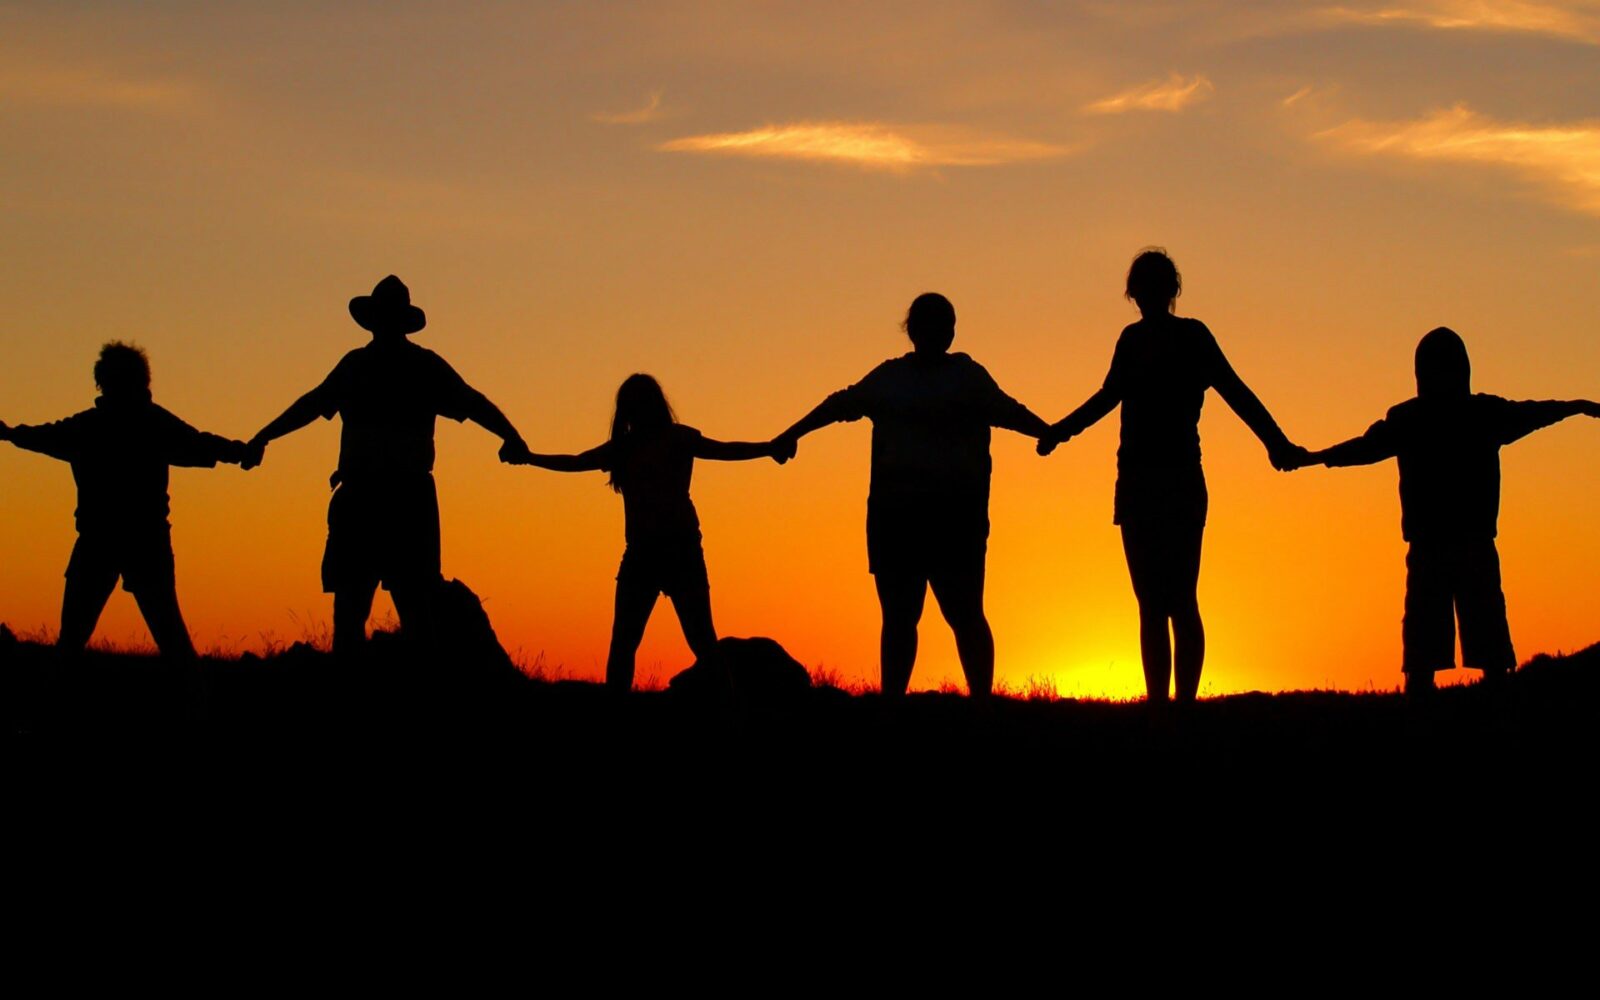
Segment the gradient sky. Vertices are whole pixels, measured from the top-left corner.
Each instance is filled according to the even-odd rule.
[[[1145,244],[1165,245],[1185,274],[1179,313],[1201,317],[1292,438],[1317,448],[1357,433],[1414,390],[1410,356],[1421,333],[1450,324],[1468,341],[1478,389],[1518,398],[1600,397],[1600,3],[1396,1],[1392,3],[908,3],[368,4],[0,3],[0,420],[37,424],[90,406],[97,345],[124,337],[150,350],[157,400],[199,427],[246,438],[365,340],[345,306],[390,271],[406,279],[430,323],[418,337],[505,409],[536,451],[578,451],[604,439],[616,385],[636,369],[657,375],[685,421],[718,438],[766,438],[906,344],[896,325],[915,294],[937,289],[957,305],[958,344],[1046,419],[1056,420],[1097,387],[1131,308],[1119,295],[1128,260]],[[1250,433],[1213,394],[1201,426],[1212,501],[1201,593],[1210,639],[1204,692],[1316,687],[1390,688],[1397,684],[1403,559],[1394,466],[1275,474]],[[869,429],[862,423],[817,432],[791,465],[699,463],[695,479],[720,630],[777,637],[804,663],[875,681],[878,614],[863,546]],[[1116,414],[1045,461],[1019,436],[997,432],[988,591],[1002,683],[1048,678],[1064,694],[1128,696],[1140,691],[1134,603],[1111,514]],[[438,437],[446,571],[479,590],[507,647],[575,678],[601,675],[623,512],[601,477],[499,467],[492,435],[444,422]],[[200,647],[240,650],[319,633],[331,612],[317,575],[338,428],[321,423],[273,445],[261,470],[174,471],[172,489],[181,600]],[[1600,640],[1592,602],[1600,559],[1600,423],[1576,418],[1506,449],[1501,544],[1514,638],[1522,657]],[[0,619],[21,630],[53,629],[73,533],[71,476],[63,464],[0,445]],[[665,679],[690,659],[665,602],[640,652],[640,677]],[[960,678],[949,633],[929,604],[915,688]],[[116,594],[99,635],[118,644],[147,640],[130,597]]]

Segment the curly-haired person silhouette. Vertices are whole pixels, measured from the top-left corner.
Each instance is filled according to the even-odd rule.
[[[914,350],[880,364],[855,384],[832,394],[777,439],[790,454],[801,436],[831,423],[869,418],[873,424],[867,522],[868,560],[883,614],[880,647],[882,692],[894,698],[908,689],[918,648],[918,626],[930,588],[953,632],[971,697],[986,698],[992,691],[996,648],[983,604],[989,522],[991,428],[999,427],[1036,437],[1047,431],[1045,422],[1000,389],[988,372],[967,354],[949,352],[955,336],[956,312],[947,297],[927,292],[913,300],[902,326]]]
[[[606,686],[613,691],[628,691],[633,683],[636,653],[659,595],[664,594],[672,601],[686,640],[696,657],[704,663],[715,656],[717,639],[711,611],[708,578],[699,519],[689,492],[695,459],[738,461],[770,457],[781,462],[788,460],[772,442],[726,442],[710,439],[692,427],[679,423],[658,382],[647,374],[633,374],[618,389],[609,440],[575,456],[525,452],[508,454],[507,461],[563,472],[608,471],[610,487],[623,496],[626,546],[616,580],[613,626],[606,667]]]
[[[1466,345],[1455,331],[1440,326],[1422,337],[1415,352],[1416,397],[1396,405],[1361,436],[1305,456],[1299,463],[1335,467],[1374,464],[1394,457],[1398,463],[1402,535],[1409,544],[1403,627],[1403,667],[1408,695],[1426,694],[1435,688],[1434,672],[1455,666],[1456,621],[1459,621],[1462,666],[1483,670],[1486,681],[1499,681],[1517,667],[1511,639],[1496,543],[1500,495],[1499,448],[1575,414],[1600,418],[1600,405],[1592,401],[1515,401],[1470,391],[1471,367]]]
[[[0,422],[0,439],[69,463],[79,492],[75,518],[79,535],[67,566],[58,647],[66,652],[80,651],[88,642],[117,583],[133,595],[161,654],[175,659],[194,660],[195,651],[177,600],[170,521],[169,466],[213,468],[218,462],[238,464],[246,457],[244,443],[197,430],[152,401],[150,364],[142,348],[113,341],[103,346],[93,372],[100,393],[93,408],[47,425],[10,427]]]
[[[1129,269],[1124,294],[1138,306],[1142,317],[1121,331],[1103,387],[1039,439],[1042,455],[1122,406],[1114,521],[1120,527],[1129,571],[1139,610],[1141,653],[1149,701],[1167,702],[1171,685],[1180,704],[1194,701],[1197,695],[1205,656],[1205,636],[1197,595],[1208,496],[1202,467],[1198,424],[1207,389],[1214,388],[1266,446],[1274,466],[1282,470],[1302,450],[1291,444],[1258,398],[1237,375],[1210,331],[1200,320],[1176,316],[1172,310],[1182,287],[1179,271],[1163,249],[1152,248],[1139,253]]]

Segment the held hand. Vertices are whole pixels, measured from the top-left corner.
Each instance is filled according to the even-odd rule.
[[[1071,435],[1064,435],[1057,427],[1052,426],[1047,432],[1039,437],[1036,447],[1037,454],[1041,456],[1049,456],[1061,444],[1070,439]]]
[[[780,436],[770,441],[771,456],[778,464],[782,465],[794,458],[797,452],[797,439],[786,436]]]
[[[10,427],[4,422],[0,420],[0,441],[5,441],[10,439]]]
[[[266,442],[258,436],[250,441],[243,444],[243,453],[239,463],[242,470],[251,470],[260,466],[263,462]]]
[[[1591,417],[1600,418],[1600,402],[1585,399],[1582,403],[1580,412],[1584,415]],[[0,428],[5,427],[1,423]]]
[[[1295,471],[1311,463],[1310,452],[1302,446],[1287,442],[1286,446],[1275,450],[1269,454],[1270,461],[1275,469],[1281,472]]]
[[[499,458],[503,463],[516,465],[528,463],[531,453],[525,442],[520,439],[506,439],[499,451]]]

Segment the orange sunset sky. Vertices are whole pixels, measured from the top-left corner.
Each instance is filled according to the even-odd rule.
[[[0,420],[39,424],[91,405],[93,355],[106,338],[133,339],[151,352],[157,400],[200,428],[246,438],[366,339],[345,306],[390,271],[405,279],[430,322],[418,338],[502,407],[537,451],[579,451],[604,439],[616,385],[634,370],[656,374],[685,421],[721,439],[766,438],[906,345],[896,325],[917,292],[943,291],[959,310],[958,341],[1013,395],[1054,421],[1097,388],[1131,307],[1120,295],[1128,260],[1147,243],[1167,246],[1186,279],[1178,312],[1201,318],[1293,439],[1317,448],[1357,433],[1414,390],[1410,356],[1421,333],[1445,323],[1465,336],[1478,389],[1516,398],[1600,397],[1600,2],[1351,1],[1134,3],[0,3]],[[1201,589],[1210,645],[1203,691],[1398,685],[1403,559],[1395,466],[1276,474],[1250,433],[1213,393],[1201,427],[1212,500]],[[775,636],[806,664],[875,682],[878,614],[863,544],[869,426],[833,426],[804,440],[795,463],[699,463],[694,477],[720,631]],[[1001,683],[1048,677],[1065,696],[1141,693],[1134,603],[1111,511],[1117,415],[1042,460],[1020,436],[996,432],[988,597]],[[438,439],[445,570],[479,591],[507,648],[580,679],[602,675],[623,508],[600,474],[563,475],[497,464],[498,441],[478,427],[441,421]],[[319,631],[332,612],[317,578],[338,426],[321,422],[270,447],[262,469],[174,470],[171,493],[181,600],[199,647],[241,651]],[[1600,578],[1600,422],[1575,418],[1505,449],[1501,544],[1513,634],[1522,658],[1600,640],[1594,598]],[[0,622],[53,632],[73,529],[73,485],[66,465],[0,444]],[[639,677],[665,679],[691,659],[664,601],[639,652]],[[952,643],[930,600],[914,688],[960,679]],[[131,599],[116,594],[98,636],[116,644],[148,641]]]

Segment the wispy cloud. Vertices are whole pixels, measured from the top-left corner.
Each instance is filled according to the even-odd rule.
[[[1084,110],[1097,114],[1116,114],[1134,111],[1158,111],[1177,112],[1210,96],[1215,89],[1207,77],[1197,74],[1191,79],[1174,72],[1166,80],[1152,81],[1087,105]]]
[[[1370,24],[1410,24],[1445,30],[1469,30],[1539,34],[1560,37],[1600,45],[1600,6],[1593,2],[1554,3],[1531,0],[1414,0],[1400,5],[1345,6],[1324,8],[1321,13],[1324,18],[1336,22]]]
[[[61,66],[13,65],[0,67],[0,104],[18,104],[75,107],[95,107],[147,112],[170,112],[187,108],[195,103],[197,95],[192,87],[179,81],[129,77],[91,68]]]
[[[922,167],[951,166],[989,166],[1063,156],[1075,151],[1072,147],[974,132],[949,126],[899,126],[868,122],[803,122],[766,126],[741,132],[700,135],[675,139],[658,147],[665,151],[771,158],[850,164],[868,168],[904,171]]]
[[[1312,93],[1314,88],[1310,85],[1306,85],[1293,93],[1287,96],[1280,101],[1280,105],[1285,108],[1293,106],[1305,98]]]
[[[1415,160],[1490,164],[1511,170],[1542,188],[1557,204],[1600,217],[1600,121],[1585,121],[1560,125],[1535,125],[1496,121],[1476,113],[1462,104],[1418,120],[1406,122],[1371,122],[1355,120],[1317,134],[1319,138],[1356,153],[1400,157]]]
[[[661,117],[662,96],[661,92],[653,92],[644,106],[630,111],[611,113],[596,113],[590,116],[592,120],[601,123],[619,125],[632,125],[648,123]]]

